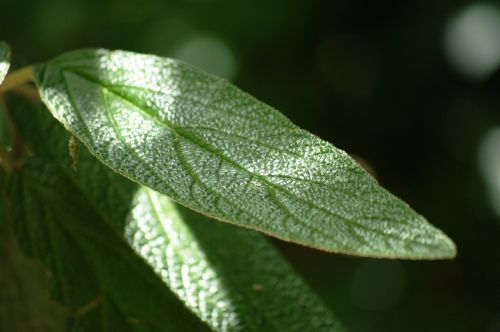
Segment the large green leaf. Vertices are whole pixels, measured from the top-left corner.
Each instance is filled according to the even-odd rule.
[[[382,188],[344,152],[296,126],[280,113],[243,92],[226,81],[175,60],[120,51],[84,50],[65,54],[46,64],[35,66],[34,74],[42,99],[56,118],[81,140],[100,160],[118,172],[169,196],[184,205],[217,219],[258,230],[282,239],[333,252],[380,257],[425,258],[448,258],[456,255],[453,242],[404,203]]]
[[[0,84],[2,83],[8,71],[10,64],[9,58],[10,56],[10,49],[8,45],[4,42],[0,40]]]
[[[72,169],[65,169],[55,160],[52,150],[43,143],[57,129],[53,126],[42,128],[43,123],[36,120],[38,115],[16,102],[14,116],[15,122],[29,146],[33,155],[23,163],[21,170],[10,175],[9,197],[12,202],[12,212],[16,235],[24,251],[30,256],[40,260],[53,276],[51,293],[55,299],[73,313],[73,331],[209,331],[208,327],[193,315],[152,270],[105,220],[100,209],[88,201],[68,174]],[[124,219],[129,209],[130,201],[120,201],[119,205],[109,206],[116,212],[116,217]],[[93,189],[105,196],[107,188],[96,182]],[[64,141],[59,143],[67,146],[67,137],[58,137]]]
[[[164,196],[127,180],[103,166],[82,146],[79,150],[76,166],[77,172],[73,171],[67,145],[69,134],[44,110],[23,109],[15,112],[14,116],[18,127],[31,146],[45,146],[44,155],[48,162],[58,164],[64,175],[75,186],[74,190],[84,197],[99,212],[100,216],[142,256],[172,290],[202,319],[217,331],[340,331],[340,326],[333,315],[299,278],[263,235],[249,230],[222,223],[217,223],[178,205]]]

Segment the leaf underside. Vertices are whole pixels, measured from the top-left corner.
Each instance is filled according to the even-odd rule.
[[[93,237],[103,238],[110,235],[110,246],[116,242],[116,235],[124,239],[148,264],[171,290],[200,318],[216,331],[342,331],[336,318],[294,272],[264,236],[253,231],[221,223],[212,222],[205,217],[180,206],[163,195],[129,181],[103,166],[84,147],[80,145],[77,162],[77,172],[73,171],[72,162],[67,146],[70,135],[51,117],[46,109],[26,107],[14,112],[14,119],[26,141],[33,148],[34,156],[28,162],[24,173],[37,171],[37,167],[50,168],[51,172],[40,170],[43,174],[58,174],[45,180],[46,191],[55,191],[58,197],[74,196],[87,203],[87,212],[71,209],[75,216],[69,225],[58,223],[43,218],[42,229],[33,229],[23,218],[17,234],[32,247],[47,246],[55,269],[65,262],[59,262],[59,251],[85,253],[85,248],[76,250],[72,246],[73,241],[60,243],[58,238],[38,237],[52,227],[64,227],[71,233],[71,225],[75,224],[75,232],[71,237],[83,236],[80,232],[89,234],[87,242],[94,243]],[[99,217],[99,223],[78,221],[79,213],[90,217],[88,210]],[[128,303],[135,301],[132,293],[131,299],[118,301],[110,295],[110,301],[119,313],[123,311],[121,301]],[[100,261],[111,259],[103,256],[106,250],[97,248],[92,259]],[[123,320],[123,315],[115,314],[100,318],[113,326],[112,320]],[[59,283],[75,283],[68,277],[77,278],[79,274],[59,276]],[[181,320],[174,314],[165,313],[161,320]],[[108,224],[115,232],[100,235]],[[73,193],[57,192],[69,185]],[[135,316],[140,321],[144,321],[137,312]],[[109,270],[111,279],[116,274]],[[30,181],[39,181],[35,175]],[[66,260],[67,267],[74,264]],[[137,287],[142,290],[141,283],[137,282]],[[69,204],[65,197],[64,207]],[[42,202],[50,207],[51,202]],[[118,285],[112,288],[118,292]],[[32,206],[29,201],[24,206]],[[127,293],[127,287],[121,291]]]
[[[178,61],[170,59],[121,51],[83,50],[65,54],[47,63],[35,67],[34,74],[42,99],[54,116],[70,131],[81,140],[98,159],[122,175],[167,195],[179,203],[219,220],[258,230],[281,239],[332,252],[378,257],[421,259],[448,258],[455,256],[455,247],[452,241],[403,202],[385,190],[344,152],[296,126],[283,115],[225,81]]]

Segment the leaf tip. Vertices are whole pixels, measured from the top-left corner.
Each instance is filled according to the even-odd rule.
[[[418,254],[407,258],[414,259],[432,260],[453,259],[457,256],[457,249],[454,241],[441,230],[437,228],[429,223],[426,223],[429,227],[427,235],[422,239],[421,243],[423,246],[421,251],[416,253]]]
[[[436,256],[435,258],[438,259],[453,259],[455,258],[457,254],[457,250],[456,245],[453,240],[440,230],[439,231],[438,240],[440,250]]]

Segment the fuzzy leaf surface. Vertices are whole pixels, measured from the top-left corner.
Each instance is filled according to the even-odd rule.
[[[407,205],[384,189],[342,150],[299,128],[279,112],[243,92],[230,83],[176,60],[121,51],[99,50],[73,51],[35,68],[34,74],[42,99],[56,118],[85,144],[98,159],[126,177],[167,195],[179,203],[219,220],[258,230],[281,239],[328,251],[364,256],[420,259],[449,258],[455,256],[455,246],[450,239]]]

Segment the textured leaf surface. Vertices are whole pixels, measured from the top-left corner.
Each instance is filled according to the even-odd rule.
[[[5,193],[4,175],[0,169],[0,331],[30,332],[34,331],[45,332],[61,332],[66,330],[66,324],[69,319],[68,312],[61,306],[51,300],[49,296],[49,275],[39,262],[29,259],[23,254],[14,236],[11,226],[10,210]]]
[[[404,203],[382,188],[344,152],[296,126],[280,113],[236,88],[226,81],[175,60],[120,51],[84,50],[66,54],[33,70],[43,100],[57,119],[79,138],[102,161],[120,173],[169,196],[184,205],[220,220],[259,230],[279,238],[334,252],[381,257],[426,258],[444,258],[456,255],[453,242]]]
[[[104,219],[102,212],[82,195],[69,172],[73,172],[71,165],[63,168],[55,159],[53,153],[44,143],[56,127],[44,127],[45,131],[41,132],[43,123],[36,121],[36,114],[17,104],[13,113],[16,124],[31,148],[33,156],[25,161],[21,171],[14,173],[10,180],[9,195],[13,205],[13,217],[15,221],[15,232],[24,251],[29,255],[40,260],[53,275],[51,292],[55,300],[67,307],[73,315],[73,331],[209,331],[207,327],[186,308],[154,272]],[[116,217],[124,219],[129,207],[124,201],[122,206],[114,206]],[[106,187],[100,187],[97,181],[93,189],[98,194],[106,195]],[[68,138],[59,136],[66,151]],[[23,120],[17,118],[21,113]]]
[[[4,42],[0,40],[0,84],[2,83],[8,71],[10,64],[9,59],[10,53],[10,49],[8,45]]]
[[[131,243],[190,307],[217,331],[340,331],[341,327],[329,311],[311,292],[284,261],[265,237],[255,232],[227,224],[211,222],[208,218],[173,203],[169,198],[144,187],[136,193],[136,204],[126,229],[126,233]]]
[[[29,143],[46,146],[51,159],[61,165],[66,175],[90,204],[96,207],[100,214],[149,264],[172,290],[200,317],[216,331],[341,331],[340,326],[333,315],[299,278],[264,236],[255,232],[223,223],[217,223],[178,205],[164,196],[127,180],[103,166],[82,145],[79,150],[77,164],[78,172],[72,171],[72,163],[67,146],[69,135],[50,115],[48,111],[38,112],[27,109],[15,113],[16,121]]]

